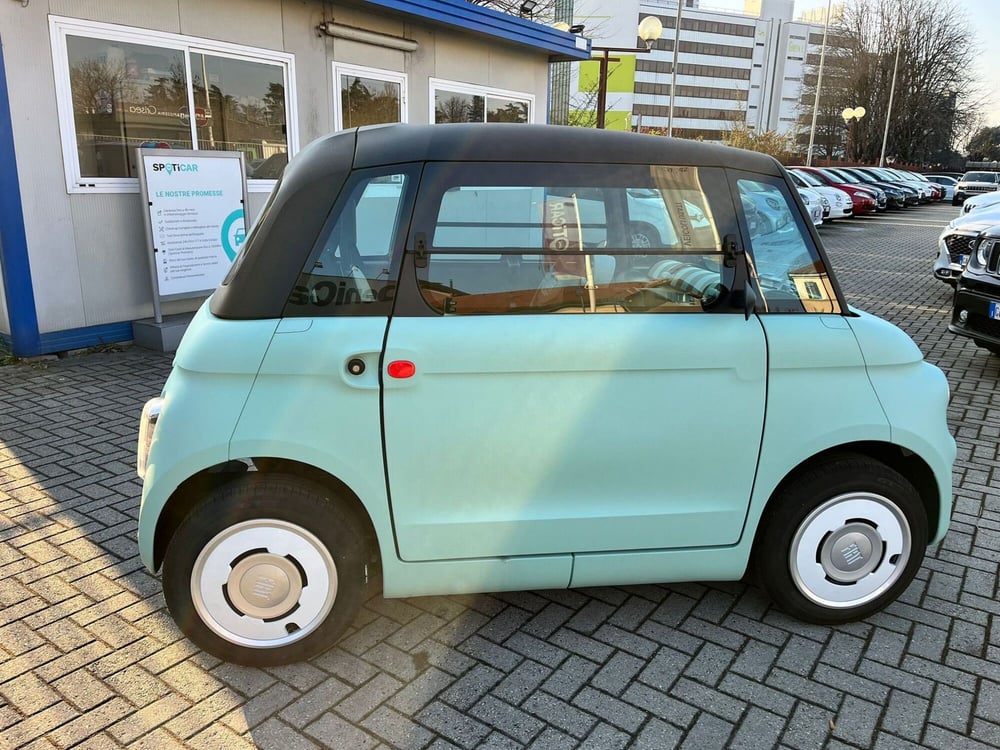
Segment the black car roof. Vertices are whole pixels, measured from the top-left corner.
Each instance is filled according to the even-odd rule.
[[[770,156],[726,146],[659,136],[564,126],[503,123],[464,123],[427,125],[391,125],[360,128],[357,133],[354,167],[361,168],[416,161],[515,161],[564,163],[661,164],[738,168],[776,176],[781,174],[779,163]],[[330,135],[325,140],[349,137],[348,133]]]

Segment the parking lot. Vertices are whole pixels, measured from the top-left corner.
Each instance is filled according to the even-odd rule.
[[[914,337],[928,359],[944,369],[951,385],[950,425],[958,441],[952,526],[901,600],[868,621],[832,628],[801,624],[774,610],[756,587],[743,584],[692,584],[387,600],[375,596],[339,647],[307,663],[266,670],[230,666],[200,652],[182,637],[165,610],[159,582],[140,566],[135,541],[140,485],[134,471],[135,430],[142,403],[157,392],[170,369],[170,356],[126,347],[0,368],[0,747],[358,748],[700,748],[723,747],[996,748],[1000,742],[1000,606],[996,598],[1000,537],[1000,491],[992,485],[1000,439],[1000,402],[995,395],[1000,359],[947,332],[951,289],[930,276],[938,233],[959,209],[941,204],[825,225],[820,231],[851,304],[892,320]]]

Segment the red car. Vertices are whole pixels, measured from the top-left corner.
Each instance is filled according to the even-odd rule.
[[[877,203],[875,195],[866,189],[856,184],[846,183],[839,181],[821,168],[811,167],[793,167],[792,170],[806,171],[815,176],[826,184],[839,189],[849,194],[852,200],[854,215],[873,214],[877,211]]]

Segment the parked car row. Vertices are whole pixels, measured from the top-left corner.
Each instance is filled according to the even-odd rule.
[[[823,219],[829,221],[836,218],[865,215],[939,201],[950,197],[949,189],[953,191],[953,185],[941,184],[927,176],[902,170],[876,167],[790,167],[789,172],[793,181],[801,188],[824,190],[828,201],[837,200],[838,211],[831,206],[831,214]]]

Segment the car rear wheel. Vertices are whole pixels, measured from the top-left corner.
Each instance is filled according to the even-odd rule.
[[[922,561],[928,536],[928,523],[925,509],[914,487],[898,472],[868,457],[843,455],[834,457],[794,477],[774,497],[755,547],[755,561],[761,584],[777,604],[788,613],[803,620],[821,624],[834,624],[863,618],[889,605],[909,585]]]
[[[331,647],[356,616],[366,589],[365,528],[354,512],[320,485],[290,475],[270,475],[252,472],[214,492],[185,519],[168,543],[163,566],[164,593],[169,610],[185,635],[200,647],[225,661],[252,666],[273,666],[306,659]]]
[[[648,224],[640,222],[633,222],[630,226],[630,235],[631,247],[637,249],[648,249],[661,246],[659,235],[655,228]]]

